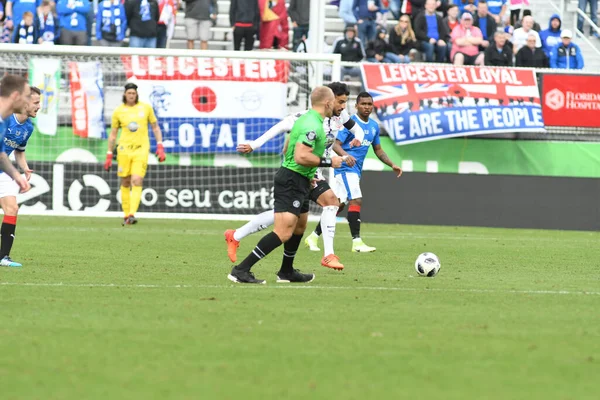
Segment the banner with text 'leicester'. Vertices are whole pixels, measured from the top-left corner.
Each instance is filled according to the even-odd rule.
[[[167,151],[175,153],[220,153],[235,152],[236,145],[256,139],[287,114],[287,81],[289,65],[287,61],[221,59],[181,57],[122,56],[128,80],[137,84],[140,100],[152,105],[163,133],[163,142]],[[275,153],[280,152],[283,144],[283,136],[266,144],[258,151]],[[154,147],[154,138],[150,135]]]
[[[361,64],[365,89],[372,95],[376,113],[390,135],[398,145],[462,136],[509,132],[545,132],[541,104],[536,77],[533,70],[489,67],[467,67],[391,64]]]

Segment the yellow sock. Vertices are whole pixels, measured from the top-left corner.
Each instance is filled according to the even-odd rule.
[[[125,217],[128,217],[130,214],[130,192],[131,188],[122,186],[120,187],[121,191],[121,199],[122,207],[124,214]]]
[[[142,186],[133,186],[131,189],[131,200],[130,211],[130,215],[135,215],[139,207],[140,201],[141,201],[142,191]]]

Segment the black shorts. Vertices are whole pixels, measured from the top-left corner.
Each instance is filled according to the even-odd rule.
[[[455,58],[457,54],[462,54],[464,57],[464,64],[462,65],[475,65],[475,62],[479,54],[478,54],[474,56],[467,55],[461,52],[456,52],[458,53],[455,53],[454,57]],[[454,59],[452,61],[454,62]]]
[[[315,187],[312,187],[309,195],[309,199],[315,203],[318,204],[317,199],[324,193],[329,190],[330,190],[330,186],[326,180],[320,180]]]
[[[298,173],[285,168],[280,168],[276,174],[274,180],[274,209],[275,213],[285,212],[289,212],[298,216],[309,211],[309,196],[311,188],[309,179]]]

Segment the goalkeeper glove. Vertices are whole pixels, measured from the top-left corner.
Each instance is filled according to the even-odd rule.
[[[104,162],[104,169],[107,171],[109,171],[112,165],[113,155],[113,153],[111,152],[107,152],[105,164]]]
[[[164,162],[166,158],[166,156],[164,148],[162,143],[158,143],[160,144],[157,144],[156,152],[156,156],[158,157],[159,162]]]

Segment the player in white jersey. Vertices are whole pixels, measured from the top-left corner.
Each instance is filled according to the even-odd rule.
[[[389,166],[399,178],[402,174],[402,169],[391,161],[381,146],[379,134],[379,124],[369,117],[373,110],[373,98],[368,92],[362,92],[357,96],[356,105],[357,113],[352,117],[364,132],[363,140],[360,146],[350,146],[354,136],[349,132],[344,130],[337,135],[336,142],[342,148],[344,152],[354,157],[356,161],[352,166],[343,162],[341,167],[335,169],[335,176],[336,180],[334,190],[340,201],[340,211],[348,204],[348,213],[347,218],[352,238],[352,252],[373,252],[377,248],[366,245],[360,235],[360,227],[361,223],[360,214],[362,203],[362,192],[360,186],[363,165],[371,146],[375,154],[381,162]],[[317,243],[321,230],[317,224],[317,229],[306,238],[305,243],[312,249]]]
[[[335,231],[336,219],[339,207],[339,201],[320,171],[318,171],[313,182],[313,188],[310,195],[311,200],[323,207],[321,222],[323,232],[324,254],[321,264],[326,267],[338,270],[344,269],[338,258],[334,253],[333,242]],[[352,145],[360,145],[364,136],[362,128],[351,119],[345,108],[349,93],[347,86],[343,83],[335,82],[328,85],[336,97],[334,112],[334,117],[324,119],[324,129],[328,139],[328,153],[334,143],[338,131],[344,128],[349,129],[355,136],[355,140]],[[266,228],[274,223],[274,210],[269,210],[257,215],[249,222],[236,230],[227,230],[225,234],[228,250],[228,256],[233,263],[237,260],[236,252],[240,241],[245,237]],[[242,153],[249,153],[257,149],[272,139],[291,130],[295,122],[304,112],[291,115],[285,118],[256,140],[248,144],[242,144],[238,146],[238,151]],[[346,163],[354,165],[354,157],[346,157]],[[284,153],[288,144],[287,139],[284,148]],[[343,150],[341,156],[348,156]]]

